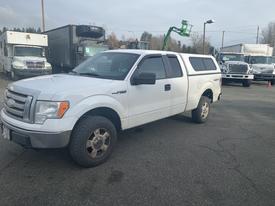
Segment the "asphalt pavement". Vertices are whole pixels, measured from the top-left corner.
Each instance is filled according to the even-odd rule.
[[[182,116],[177,116],[154,122],[138,128],[129,130],[119,134],[118,144],[111,158],[104,164],[94,168],[84,169],[73,163],[66,149],[58,150],[26,150],[11,142],[0,140],[0,205],[92,205],[112,205],[116,206],[149,205],[165,206],[172,205],[202,206],[206,205],[229,206],[275,205],[275,88],[267,88],[265,84],[257,83],[250,88],[244,88],[238,85],[224,86],[222,100],[212,106],[211,116],[208,122],[204,124],[195,124],[191,122],[189,113]],[[1,102],[3,91],[8,81],[2,78],[0,82]]]

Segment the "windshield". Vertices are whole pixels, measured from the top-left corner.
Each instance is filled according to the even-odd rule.
[[[73,73],[80,74],[78,75],[92,76],[94,77],[110,79],[123,80],[126,76],[136,61],[139,57],[139,55],[137,54],[122,53],[114,52],[109,52],[107,53],[101,53],[94,55],[96,56],[91,57],[82,63],[73,70]]]
[[[272,57],[262,56],[251,56],[250,59],[250,63],[253,64],[271,64],[272,62]]]
[[[222,53],[221,52],[219,61],[226,61],[224,62],[229,61],[244,61],[244,55],[240,54],[226,54]]]
[[[41,57],[45,56],[43,55],[44,51],[43,53],[43,48],[33,47],[14,47],[14,56],[30,56]]]

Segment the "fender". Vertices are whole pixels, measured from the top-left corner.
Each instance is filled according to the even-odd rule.
[[[205,91],[209,89],[212,90],[214,96],[214,92],[216,92],[212,89],[214,88],[213,82],[210,82],[210,81],[206,83],[202,85],[203,86],[199,88],[198,87],[196,92],[194,91],[189,92],[190,97],[189,95],[187,106],[186,109],[187,111],[192,110],[196,108],[197,108],[198,105],[201,97]]]
[[[125,121],[122,121],[126,118],[127,114],[127,108],[120,103],[119,101],[112,97],[107,95],[94,95],[84,99],[73,106],[68,111],[65,115],[64,117],[67,118],[73,118],[73,120],[70,124],[71,128],[73,128],[77,121],[86,113],[94,109],[101,107],[105,107],[109,108],[113,110],[117,113],[120,118],[121,122],[121,127],[125,129]]]

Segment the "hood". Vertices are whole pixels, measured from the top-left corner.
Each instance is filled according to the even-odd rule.
[[[15,91],[22,91],[27,94],[31,93],[36,95],[39,100],[47,100],[60,101],[80,98],[83,99],[83,97],[108,93],[112,89],[117,87],[110,84],[118,84],[124,81],[119,81],[103,79],[90,77],[73,75],[65,74],[59,74],[57,75],[52,75],[42,76],[21,80],[13,83],[8,87],[13,87]],[[69,97],[73,96],[73,98]]]
[[[252,66],[253,72],[258,73],[273,73],[274,69],[274,65],[272,64],[253,64]]]
[[[232,64],[243,65],[247,65],[247,63],[246,62],[238,61],[226,61],[225,64]]]
[[[15,56],[14,58],[13,56],[13,61],[23,61],[21,62],[28,61],[46,61],[46,58],[44,57],[27,56],[21,56],[23,57],[19,56]]]

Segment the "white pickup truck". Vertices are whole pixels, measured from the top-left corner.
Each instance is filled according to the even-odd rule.
[[[78,66],[69,74],[65,74],[42,76],[18,81],[9,85],[5,92],[5,98],[4,107],[1,111],[1,121],[3,137],[28,148],[55,148],[68,147],[72,158],[79,164],[85,167],[95,166],[103,162],[110,156],[117,139],[117,132],[188,111],[192,111],[192,117],[195,122],[202,123],[207,120],[210,110],[210,104],[220,99],[221,93],[221,75],[219,67],[215,59],[211,56],[187,54],[182,54],[171,52],[140,50],[112,50],[95,55]]]

